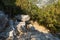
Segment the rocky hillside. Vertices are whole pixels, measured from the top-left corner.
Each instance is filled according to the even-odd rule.
[[[30,16],[28,15],[17,15],[13,18],[10,17],[6,14],[4,13],[6,12],[0,11],[0,40],[60,40],[59,38],[51,34],[48,30],[49,29],[47,29],[43,27],[39,27],[39,25],[35,23],[33,25],[30,21]],[[36,27],[36,25],[37,25],[37,26]],[[45,33],[44,34],[44,32],[45,32]]]

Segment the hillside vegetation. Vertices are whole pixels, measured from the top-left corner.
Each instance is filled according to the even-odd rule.
[[[41,8],[43,9],[38,8],[37,6],[32,4],[32,3],[27,0],[22,0],[24,1],[20,0],[0,0],[1,5],[0,6],[0,10],[2,10],[6,12],[7,14],[12,15],[12,17],[17,14],[27,14],[31,16],[31,20],[36,21],[40,24],[42,25],[46,25],[44,26],[51,30],[51,32],[56,33],[56,32],[60,32],[60,0],[55,4],[49,5],[46,7]]]

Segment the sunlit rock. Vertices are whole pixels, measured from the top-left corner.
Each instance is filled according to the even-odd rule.
[[[21,17],[22,19],[20,20],[25,21],[29,21],[30,19],[29,15],[21,15]]]
[[[26,27],[24,26],[26,26],[25,22],[19,22],[19,24],[17,26],[17,30],[21,33],[22,32],[26,32]]]
[[[30,20],[30,16],[28,15],[19,15],[15,16],[18,20],[25,21],[26,21]]]

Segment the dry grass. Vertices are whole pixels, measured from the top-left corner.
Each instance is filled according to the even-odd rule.
[[[40,25],[36,22],[31,21],[31,23],[34,27],[34,28],[40,32],[47,33],[51,32],[46,28],[44,26]]]

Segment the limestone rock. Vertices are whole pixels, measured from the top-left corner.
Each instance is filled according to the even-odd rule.
[[[26,21],[30,20],[30,16],[28,15],[19,15],[15,16],[18,20],[25,21]]]
[[[25,24],[26,26],[25,22],[19,22],[19,24],[17,26],[17,30],[20,32],[25,32],[26,31]]]
[[[22,19],[20,20],[24,21],[28,21],[30,19],[29,15],[21,15]]]

